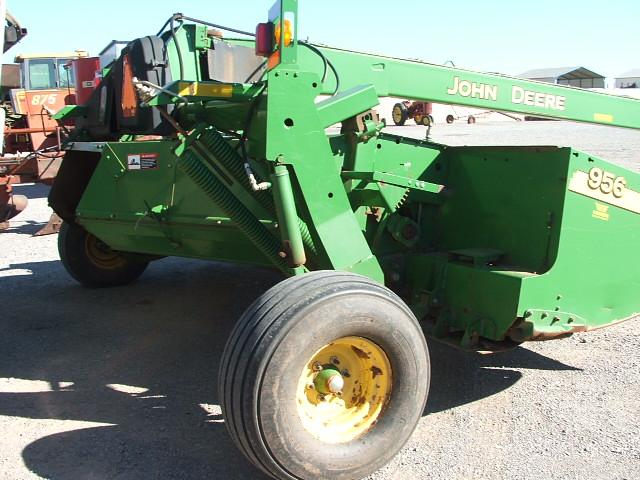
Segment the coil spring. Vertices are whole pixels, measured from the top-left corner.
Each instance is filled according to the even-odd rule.
[[[279,254],[280,248],[277,240],[251,213],[218,179],[206,166],[192,150],[187,150],[182,156],[178,164],[183,171],[207,194],[212,201],[222,208],[238,227],[258,248],[262,253],[284,273],[290,274],[291,270]]]
[[[243,166],[244,162],[233,148],[222,136],[216,129],[208,129],[202,133],[199,139],[208,150],[226,169],[246,189],[251,192],[252,190]],[[305,248],[310,255],[317,256],[317,250],[314,243],[308,228],[305,222],[298,218],[298,224]],[[266,191],[259,191],[254,193],[259,202],[276,218],[276,211],[273,199],[270,193]]]

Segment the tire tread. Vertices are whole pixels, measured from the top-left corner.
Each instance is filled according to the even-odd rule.
[[[235,444],[249,460],[267,474],[276,478],[298,479],[280,465],[271,453],[262,436],[256,409],[248,412],[247,405],[258,405],[260,399],[256,397],[259,386],[250,382],[254,375],[244,375],[254,369],[260,384],[264,373],[258,364],[265,364],[292,325],[287,321],[310,303],[327,295],[345,290],[360,291],[382,294],[405,311],[419,325],[411,311],[402,300],[384,286],[368,278],[347,272],[335,271],[317,271],[297,277],[292,277],[274,286],[253,302],[238,321],[224,349],[219,374],[218,391],[226,426]],[[270,338],[268,343],[263,341],[267,334]]]

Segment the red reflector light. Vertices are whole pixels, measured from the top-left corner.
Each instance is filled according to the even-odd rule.
[[[268,22],[269,23],[258,23],[256,30],[256,36],[255,51],[256,55],[266,57],[270,56],[274,49],[274,31],[272,23]]]

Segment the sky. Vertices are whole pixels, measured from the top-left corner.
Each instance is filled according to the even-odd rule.
[[[638,22],[640,18],[640,2],[636,0],[609,0],[602,2],[567,0],[392,0],[299,0],[299,35],[311,41],[338,47],[406,58],[415,58],[434,63],[454,62],[456,67],[515,75],[534,68],[582,66],[610,78],[633,68],[640,68]],[[156,33],[170,15],[176,12],[222,25],[253,31],[257,23],[265,20],[273,0],[245,0],[241,1],[199,0],[182,1],[158,0],[150,1],[134,0],[79,1],[57,0],[8,0],[8,10],[30,31],[26,38],[3,57],[3,63],[11,62],[16,54],[53,52],[83,49],[96,56],[111,40],[128,40]]]

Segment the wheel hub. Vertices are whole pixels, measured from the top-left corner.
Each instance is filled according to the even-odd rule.
[[[347,443],[367,433],[381,418],[390,399],[392,387],[392,375],[390,363],[385,353],[376,343],[361,337],[344,337],[334,341],[317,351],[304,367],[298,382],[297,405],[298,413],[306,430],[318,439],[327,443]]]
[[[344,379],[339,371],[331,367],[324,369],[317,374],[314,380],[314,386],[316,390],[322,394],[342,394],[343,389],[345,384]]]
[[[116,269],[121,267],[124,265],[125,261],[119,252],[114,251],[96,237],[88,233],[85,240],[85,249],[87,257],[98,267],[104,269]]]

